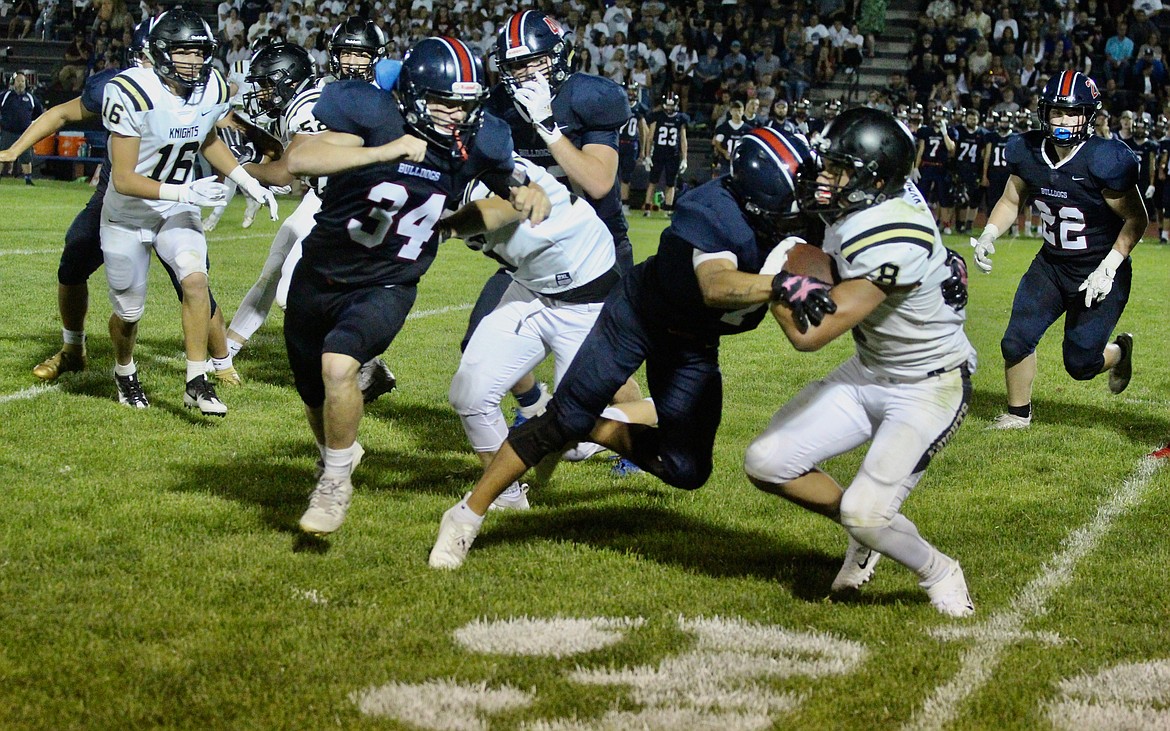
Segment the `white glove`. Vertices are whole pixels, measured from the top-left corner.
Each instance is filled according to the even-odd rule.
[[[762,275],[773,276],[781,272],[786,262],[789,252],[798,244],[808,243],[803,239],[796,236],[790,236],[778,243],[769,254],[759,272]]]
[[[1144,198],[1153,198],[1155,190],[1155,185],[1149,185],[1145,191]]]
[[[286,185],[284,186],[268,186],[274,195],[286,195],[291,194],[292,190],[292,185]]]
[[[273,221],[279,220],[278,205],[273,192],[248,173],[243,166],[238,166],[228,175],[247,196],[256,202],[268,206],[270,216]]]
[[[1117,270],[1125,260],[1125,255],[1113,248],[1098,266],[1080,286],[1079,291],[1085,291],[1085,306],[1090,307],[1096,302],[1104,299],[1111,291]]]
[[[681,161],[679,167],[679,175],[683,175],[686,171],[688,166],[688,160],[684,157]]]
[[[159,192],[159,199],[206,207],[213,207],[225,204],[227,193],[227,187],[214,176],[210,176],[189,183],[179,184],[161,184]]]
[[[652,168],[652,162],[651,158],[647,156],[641,160],[641,164],[648,173]]]
[[[911,182],[916,184],[921,179],[921,173],[918,167],[914,167],[909,175],[909,179]]]
[[[974,259],[977,267],[984,273],[990,273],[992,269],[992,263],[990,256],[995,253],[994,241],[1000,233],[998,227],[990,223],[985,226],[984,230],[978,239],[971,237],[970,244],[974,249]]]
[[[533,124],[537,132],[548,146],[563,136],[556,123],[552,109],[552,94],[546,78],[543,74],[537,73],[515,90],[513,94],[515,100],[520,103],[522,110]]]

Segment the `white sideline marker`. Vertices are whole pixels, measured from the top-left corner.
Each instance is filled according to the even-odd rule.
[[[59,253],[59,249],[38,250],[28,249],[15,249],[13,250],[0,250],[0,256],[23,255],[46,255]]]
[[[10,394],[0,395],[0,404],[23,400],[34,399],[48,392],[54,391],[59,389],[59,385],[53,384],[51,385],[35,385]]]
[[[902,727],[906,731],[926,731],[941,730],[955,720],[962,703],[987,683],[997,667],[1002,651],[1015,642],[1024,639],[1053,640],[1046,632],[1038,635],[1025,631],[1024,627],[1029,620],[1044,613],[1046,603],[1054,593],[1073,581],[1075,565],[1093,550],[1118,517],[1144,499],[1153,476],[1162,466],[1162,460],[1143,458],[1132,473],[1098,509],[1097,513],[1089,523],[1071,532],[1064,542],[1062,551],[1051,558],[1008,606],[983,621],[962,628],[946,627],[932,633],[941,639],[976,638],[977,642],[963,654],[959,671],[951,681],[939,687],[909,722]]]

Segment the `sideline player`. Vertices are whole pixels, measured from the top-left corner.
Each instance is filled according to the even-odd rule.
[[[621,128],[619,135],[619,167],[620,189],[623,214],[628,214],[629,210],[628,203],[629,187],[643,150],[648,146],[648,126],[646,121],[649,111],[640,100],[640,85],[635,82],[630,82],[626,89],[630,108],[630,118]]]
[[[1131,254],[1149,223],[1138,185],[1138,160],[1123,141],[1093,136],[1094,118],[1102,103],[1095,82],[1079,72],[1065,71],[1051,78],[1044,88],[1039,103],[1041,129],[1012,137],[1005,151],[1011,176],[979,239],[971,238],[976,265],[984,272],[991,272],[995,239],[1014,222],[1023,202],[1031,198],[1041,214],[1043,245],[1019,283],[1001,349],[1005,363],[1008,409],[990,425],[995,429],[1026,429],[1032,421],[1032,388],[1037,372],[1036,346],[1049,327],[1063,315],[1065,319],[1063,350],[1065,370],[1076,380],[1088,380],[1109,371],[1109,390],[1117,395],[1126,389],[1132,374],[1133,335],[1123,332],[1110,344],[1109,339],[1128,301],[1132,277]]]
[[[32,375],[43,381],[52,382],[65,373],[85,370],[87,363],[85,322],[88,311],[88,279],[103,263],[99,231],[101,210],[110,178],[110,162],[107,154],[99,169],[97,187],[84,208],[78,213],[67,232],[58,269],[57,302],[62,324],[63,345],[60,350],[33,368]],[[0,161],[11,161],[41,140],[58,131],[68,124],[99,119],[107,83],[123,70],[115,68],[103,71],[88,78],[80,96],[51,108],[38,118],[8,150],[0,151]],[[238,375],[232,366],[226,343],[223,313],[209,289],[211,316],[208,338],[208,348],[215,366],[212,371],[219,383],[233,385],[238,382]],[[149,67],[149,61],[143,56],[150,19],[135,26],[130,45],[127,49],[124,67]],[[183,291],[173,269],[160,259],[181,302]]]
[[[907,130],[889,113],[858,107],[843,113],[827,127],[815,144],[824,166],[816,180],[801,191],[802,210],[820,215],[827,225],[822,248],[831,256],[838,281],[830,291],[837,308],[815,328],[802,328],[783,307],[772,311],[789,340],[800,351],[815,351],[852,332],[857,352],[829,375],[809,385],[782,407],[746,451],[744,469],[754,485],[841,524],[850,538],[845,561],[832,590],[855,589],[870,578],[881,553],[914,571],[937,611],[959,618],[974,613],[961,566],[922,538],[914,524],[900,512],[901,504],[921,478],[931,459],[955,433],[967,412],[976,353],[965,335],[966,268],[961,257],[946,248],[925,200],[913,185],[907,185],[915,145]],[[858,473],[845,489],[817,465],[869,442],[870,446]]]
[[[954,213],[955,229],[956,233],[967,233],[971,231],[980,206],[980,167],[983,159],[982,150],[988,130],[980,126],[980,118],[978,109],[970,108],[962,111],[963,124],[955,128],[956,155],[956,172],[965,192],[966,204],[961,211],[957,203]]]
[[[442,221],[445,229],[497,261],[506,262],[513,281],[494,311],[481,321],[463,353],[449,391],[449,401],[459,415],[471,445],[486,469],[509,432],[500,404],[507,391],[551,353],[555,361],[554,386],[560,380],[596,320],[607,295],[619,279],[611,234],[591,206],[554,179],[544,168],[518,157],[516,162],[549,196],[552,207],[549,218],[538,226],[516,222],[519,215],[508,202],[493,194],[481,182],[469,187],[464,208]],[[528,509],[526,490],[515,481],[492,503],[495,508]],[[486,228],[499,230],[480,237],[474,235]]]
[[[318,481],[299,526],[308,533],[329,534],[342,525],[353,493],[351,474],[364,452],[356,440],[363,400],[357,384],[358,366],[385,351],[404,324],[416,296],[416,285],[437,255],[441,215],[451,202],[457,201],[464,185],[478,174],[497,194],[508,196],[523,218],[538,224],[548,212],[548,198],[541,188],[517,177],[507,125],[482,111],[485,94],[483,66],[463,42],[449,38],[427,38],[417,43],[404,57],[396,95],[363,81],[340,81],[325,85],[313,114],[327,129],[293,148],[287,155],[289,173],[300,176],[331,176],[314,227],[303,243],[303,256],[292,276],[284,329],[289,360],[321,458]]]
[[[678,178],[686,173],[688,155],[687,126],[690,122],[689,116],[679,110],[679,98],[672,93],[663,98],[662,109],[650,116],[648,139],[650,148],[643,153],[651,162],[648,186],[646,192],[646,201],[643,206],[643,216],[649,216],[650,211],[658,211],[658,206],[652,203],[657,183],[661,182],[665,187],[663,208],[669,216],[673,209]]]
[[[107,85],[102,105],[102,122],[110,132],[109,147],[112,189],[107,191],[101,213],[101,245],[113,310],[109,326],[115,354],[115,378],[120,402],[140,409],[150,405],[140,384],[133,356],[139,320],[144,312],[151,247],[175,271],[183,289],[182,320],[187,360],[184,403],[206,415],[225,416],[227,409],[205,376],[210,308],[207,275],[207,247],[197,206],[214,204],[224,197],[224,186],[210,178],[191,180],[198,153],[240,185],[248,196],[266,201],[275,220],[277,203],[269,191],[242,169],[214,131],[214,125],[229,111],[227,83],[211,65],[216,45],[210,29],[198,14],[179,8],[165,13],[151,24],[144,49],[152,68],[131,68],[119,74]]]
[[[956,151],[956,145],[952,131],[948,129],[946,117],[942,109],[934,106],[931,113],[931,118],[916,131],[917,143],[915,165],[921,174],[918,186],[930,205],[935,220],[942,223],[944,235],[953,233],[947,217],[951,215],[953,203],[950,196],[949,163]]]
[[[794,186],[810,153],[802,139],[761,128],[744,137],[738,145],[730,176],[706,182],[683,197],[670,226],[662,234],[658,252],[623,277],[567,371],[545,413],[513,429],[471,494],[444,513],[428,563],[435,568],[455,569],[464,562],[490,505],[505,489],[546,456],[586,437],[608,446],[668,484],[693,490],[705,484],[713,467],[713,446],[722,411],[722,379],[717,358],[721,336],[751,331],[762,321],[770,302],[781,302],[814,324],[833,307],[825,282],[779,271],[782,263],[770,258],[772,252],[788,250],[778,243],[796,211]],[[635,426],[604,414],[613,393],[644,363],[658,419],[658,427]]]
[[[1011,173],[1006,153],[1008,143],[1013,136],[1011,114],[991,111],[988,116],[988,131],[984,139],[981,185],[984,189],[987,217],[1002,196]]]
[[[729,118],[716,127],[712,140],[713,148],[716,153],[713,160],[713,179],[730,173],[730,164],[736,147],[740,139],[751,131],[752,126],[744,120],[744,104],[738,100],[734,100],[729,106]]]

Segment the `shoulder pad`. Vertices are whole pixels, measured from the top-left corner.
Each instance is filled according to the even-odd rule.
[[[321,95],[314,108],[314,116],[330,130],[362,136],[370,123],[376,123],[383,115],[378,112],[381,100],[376,96],[390,93],[381,90],[368,82],[356,80],[340,80],[323,86]]]
[[[557,95],[569,94],[569,107],[583,129],[602,130],[618,130],[627,122],[631,115],[627,96],[622,87],[610,79],[579,72],[571,75]]]
[[[115,69],[108,69],[88,78],[85,83],[80,97],[83,108],[94,114],[100,114],[106,84],[114,78],[119,72]]]
[[[1137,184],[1139,173],[1139,158],[1136,152],[1123,142],[1117,139],[1099,139],[1092,149],[1090,169],[1094,179],[1105,188],[1116,191],[1125,191]]]
[[[707,252],[733,251],[742,260],[744,250],[756,248],[755,236],[740,210],[734,198],[718,178],[699,186],[679,198],[670,225],[672,232],[695,248]]]
[[[840,230],[841,238],[839,266],[841,279],[866,279],[876,282],[880,280],[883,286],[912,286],[923,282],[934,247],[939,245],[937,228],[928,224],[930,214],[906,200],[895,199],[865,211],[863,215],[855,214],[845,221]]]
[[[1031,131],[1023,134],[1013,134],[1008,139],[1005,151],[1005,159],[1012,164],[1017,164],[1025,160],[1034,150],[1039,148],[1043,141],[1043,133]]]
[[[502,120],[490,113],[486,113],[480,129],[475,138],[475,147],[479,154],[490,163],[498,166],[513,159],[513,144],[510,127]]]

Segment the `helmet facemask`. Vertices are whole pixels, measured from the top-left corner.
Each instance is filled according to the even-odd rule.
[[[157,39],[150,42],[147,47],[147,55],[157,75],[179,87],[182,96],[189,96],[193,91],[203,88],[209,79],[213,68],[212,63],[214,56],[215,44],[202,42],[170,44],[164,39]],[[186,56],[199,57],[198,61],[187,60],[177,61],[175,56]]]
[[[1095,107],[1085,105],[1071,106],[1063,106],[1042,102],[1039,106],[1041,128],[1047,137],[1058,147],[1072,147],[1088,139],[1093,133],[1093,127],[1097,111]],[[1079,116],[1083,119],[1082,123],[1069,125],[1056,125],[1051,122],[1054,112],[1062,112],[1064,117],[1075,117]]]
[[[878,202],[876,163],[867,164],[859,157],[823,149],[827,142],[823,139],[814,144],[814,164],[809,174],[803,176],[797,187],[797,196],[803,211],[817,215],[828,224],[851,212],[868,207]],[[842,176],[848,174],[848,180],[841,184]],[[832,181],[824,181],[821,177],[831,177]]]

